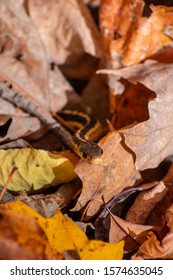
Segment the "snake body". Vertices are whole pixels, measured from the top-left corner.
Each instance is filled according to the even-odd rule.
[[[58,115],[62,121],[63,124],[74,132],[75,132],[73,136],[73,142],[72,144],[74,152],[80,157],[91,163],[95,163],[100,162],[101,158],[101,156],[103,152],[101,148],[97,143],[93,142],[94,141],[99,138],[100,135],[102,134],[103,130],[101,123],[92,116],[86,114],[82,112],[66,109],[61,112],[58,112]]]

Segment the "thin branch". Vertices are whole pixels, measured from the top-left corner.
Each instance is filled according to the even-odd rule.
[[[71,150],[72,146],[72,137],[70,133],[65,129],[61,126],[61,124],[56,121],[48,111],[43,108],[33,100],[19,93],[14,93],[13,90],[8,88],[6,84],[0,83],[0,97],[10,102],[16,106],[22,109],[26,112],[36,117],[59,137],[65,145],[67,145]]]
[[[2,192],[0,194],[0,203],[6,190],[9,184],[12,179],[12,177],[14,173],[18,168],[17,167],[13,167],[13,168],[8,177],[7,181],[4,186]]]
[[[136,243],[139,245],[137,246],[141,246],[141,244],[128,233],[116,220],[113,215],[109,208],[107,206],[103,196],[102,195],[102,199],[105,206],[108,212],[112,218],[113,220],[117,225],[125,234],[126,235],[130,238]]]

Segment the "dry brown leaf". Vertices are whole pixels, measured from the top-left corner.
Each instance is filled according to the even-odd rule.
[[[83,185],[82,192],[78,200],[75,210],[79,210],[89,202],[87,209],[87,216],[93,216],[98,210],[103,203],[102,198],[103,195],[106,202],[112,198],[116,194],[122,191],[125,187],[133,185],[137,177],[134,168],[134,163],[132,155],[127,151],[126,151],[121,143],[122,140],[120,134],[117,132],[111,132],[104,138],[99,142],[99,144],[103,150],[102,162],[98,164],[90,164],[81,160],[76,166],[75,171],[78,175],[82,181]]]
[[[116,0],[110,1],[102,1],[100,12],[100,25],[102,33],[102,38],[105,51],[113,68],[122,65],[129,65],[140,62],[156,53],[165,46],[172,44],[173,34],[173,27],[172,29],[173,21],[173,7],[157,6],[151,5],[152,13],[148,18],[142,16],[144,4],[144,1],[140,0],[134,0],[122,1]]]
[[[98,75],[94,74],[87,85],[82,92],[81,96],[83,103],[87,109],[88,113],[95,116],[97,118],[103,123],[105,123],[105,120],[110,118],[109,109],[108,90],[107,86],[103,83],[102,79]]]
[[[142,191],[137,197],[133,204],[128,211],[125,218],[126,221],[137,224],[144,224],[148,217],[150,213],[159,202],[163,199],[166,194],[168,190],[162,181],[161,181],[154,187],[151,189]]]
[[[116,96],[116,110],[115,115],[116,117],[114,121],[113,125],[115,129],[120,129],[123,127],[125,127],[134,123],[142,122],[148,119],[149,118],[148,107],[148,102],[155,97],[155,94],[149,90],[147,90],[147,88],[141,84],[135,84],[135,85],[126,81],[125,86],[125,88],[123,94],[119,96]],[[114,98],[115,100],[115,95]]]
[[[87,8],[81,1],[75,0],[68,1],[60,0],[59,1],[53,0],[48,1],[36,0],[38,1],[28,0],[28,8],[29,14],[34,22],[46,47],[46,50],[49,61],[51,62],[53,61],[60,64],[64,63],[70,55],[80,55],[85,52],[89,54],[97,57],[101,57],[101,51],[99,33]]]
[[[29,206],[33,209],[38,213],[44,217],[47,218],[51,217],[56,211],[59,207],[61,209],[64,202],[64,200],[54,194],[47,194],[49,195],[39,194],[27,196],[26,192],[23,192],[17,196],[15,196],[15,200],[18,200],[23,202]]]
[[[34,117],[24,116],[0,115],[0,120],[1,118],[0,125],[1,130],[0,137],[0,143],[2,143],[5,141],[10,141],[15,140],[21,137],[25,137],[35,133],[37,133],[38,136],[39,134],[40,133],[44,131],[44,130],[41,125],[39,120],[38,119]],[[6,122],[5,120],[6,118]]]
[[[156,225],[160,226],[163,220],[159,217],[163,217],[168,208],[172,205],[173,201],[173,165],[172,163],[167,173],[163,179],[163,181],[165,185],[167,188],[167,192],[163,199],[159,202],[150,214],[146,222],[147,224]]]
[[[32,100],[49,111],[57,111],[63,108],[67,102],[69,93],[73,96],[75,100],[79,99],[70,85],[59,70],[57,66],[51,69],[45,52],[45,48],[38,31],[26,12],[24,5],[24,1],[15,2],[10,0],[7,2],[2,0],[1,4],[0,23],[4,27],[0,29],[1,41],[1,47],[2,49],[0,58],[1,68],[0,75],[2,80],[6,81],[10,84],[12,84],[15,89],[23,95],[25,95]]]
[[[41,41],[37,31],[34,25],[27,15],[23,5],[23,1],[17,1],[9,0],[8,2],[4,1],[1,1],[1,6],[0,21],[2,28],[0,29],[1,39],[1,47],[3,51],[1,53],[1,72],[3,69],[3,75],[7,75],[11,77],[12,80],[9,82],[17,82],[27,88],[27,85],[31,90],[34,90],[34,96],[39,103],[43,104],[48,107],[45,101],[48,101],[48,68],[47,63],[45,59],[45,52]],[[6,56],[4,58],[2,54]]]
[[[90,5],[94,7],[97,6],[99,6],[101,1],[102,0],[83,0],[84,4]]]
[[[144,4],[142,0],[137,0],[132,2],[131,0],[126,1],[120,0],[122,1],[114,0],[110,1],[106,0],[101,2],[100,13],[100,27],[102,36],[102,40],[105,53],[109,61],[113,64],[114,62],[116,68],[118,67],[121,59],[121,53],[116,51],[111,53],[111,45],[114,41],[117,42],[125,37],[128,30],[133,29],[137,26],[137,17],[142,13],[142,9]],[[133,19],[133,21],[129,19]]]
[[[56,192],[49,194],[45,194],[27,195],[26,191],[22,191],[13,199],[22,201],[33,209],[38,213],[44,217],[47,218],[51,217],[55,213],[58,208],[61,209],[67,206],[72,200],[77,192],[81,187],[80,183],[77,179],[73,181],[73,182],[61,185]]]
[[[116,78],[118,75],[135,83],[137,82],[141,83],[156,94],[156,98],[152,99],[148,104],[149,116],[149,120],[140,123],[130,128],[123,130],[126,145],[132,150],[136,157],[135,165],[138,170],[142,170],[157,167],[162,160],[173,154],[173,148],[172,119],[173,113],[171,103],[172,105],[172,98],[173,86],[172,81],[173,63],[168,64],[160,63],[150,60],[144,63],[117,70],[104,70],[99,72],[109,73],[114,74]]]
[[[167,226],[169,227],[169,231],[164,238],[160,241],[154,233],[150,233],[150,236],[147,241],[143,243],[140,247],[138,251],[133,257],[133,259],[173,259],[173,248],[172,244],[173,240],[173,205],[166,211],[165,218],[167,222]]]
[[[144,225],[131,223],[124,220],[115,215],[111,214],[110,219],[111,217],[111,223],[109,235],[109,242],[111,243],[118,242],[121,240],[126,239],[125,245],[125,249],[129,251],[133,250],[137,245],[137,247],[145,241],[149,231],[150,231],[155,227],[148,225]]]

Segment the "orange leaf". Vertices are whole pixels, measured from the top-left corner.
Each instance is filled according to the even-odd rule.
[[[140,0],[131,1],[133,0],[124,1],[114,0],[110,1],[104,0],[101,6],[100,17],[103,43],[106,54],[108,55],[113,67],[117,67],[122,65],[130,65],[142,61],[158,52],[162,48],[171,44],[173,37],[173,30],[171,26],[173,25],[173,8],[171,7],[157,6],[151,5],[152,13],[148,18],[142,16],[142,10],[144,5],[144,1]]]

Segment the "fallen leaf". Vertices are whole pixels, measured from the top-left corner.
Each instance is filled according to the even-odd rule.
[[[94,74],[87,85],[82,92],[81,96],[83,103],[88,110],[87,110],[89,114],[93,115],[104,124],[105,123],[106,125],[106,119],[109,119],[110,116],[109,111],[108,92],[107,86],[104,84],[102,80],[98,75]],[[93,93],[94,91],[94,95]]]
[[[130,251],[134,250],[137,246],[137,249],[146,239],[148,235],[148,233],[155,227],[148,225],[143,225],[139,224],[131,223],[122,219],[115,215],[111,214],[110,218],[111,220],[109,236],[109,242],[112,243],[118,242],[122,240],[125,240],[125,250]]]
[[[86,216],[93,216],[99,209],[103,203],[102,198],[103,195],[106,202],[110,200],[114,195],[122,191],[126,187],[132,186],[135,182],[139,174],[135,174],[133,156],[126,150],[122,144],[122,138],[118,132],[111,132],[104,138],[99,142],[100,147],[103,149],[102,162],[98,164],[90,164],[84,161],[80,161],[75,167],[75,171],[78,175],[82,181],[83,185],[82,192],[78,200],[77,204],[73,210],[78,210],[85,206],[88,202]]]
[[[52,216],[57,211],[55,210],[59,208],[61,209],[64,204],[64,200],[54,194],[47,194],[49,195],[40,194],[32,195],[28,196],[27,193],[22,191],[22,193],[16,196],[15,195],[15,200],[24,202],[26,204],[36,211],[38,213],[44,217],[47,218]]]
[[[143,6],[144,4],[142,0],[138,0],[134,1],[129,0],[124,3],[124,1],[120,1],[114,0],[112,1],[106,0],[101,2],[100,11],[100,26],[104,50],[109,62],[113,65],[113,63],[117,63],[117,67],[120,62],[120,56],[121,56],[120,52],[115,51],[113,57],[113,52],[111,48],[111,44],[121,41],[128,36],[125,34],[129,31],[130,36],[132,31],[137,25],[137,18],[141,15]],[[122,48],[121,52],[124,49]],[[134,19],[132,20],[129,19]],[[127,46],[128,48],[128,43]]]
[[[114,1],[102,1],[100,11],[100,26],[101,28],[103,45],[106,53],[113,68],[123,65],[129,65],[138,63],[150,57],[161,49],[166,46],[171,45],[173,38],[173,31],[172,27],[173,23],[173,7],[157,6],[151,5],[150,8],[153,11],[149,17],[144,17],[143,14],[144,1],[140,0],[134,0],[136,1],[129,0],[124,3],[124,1],[112,0]]]
[[[1,217],[0,222],[0,259],[16,260],[27,259],[61,259],[62,257],[60,254],[55,252],[50,246],[47,239],[46,235],[41,227],[37,222],[36,218],[31,217],[20,212],[20,213],[7,208],[0,204],[0,213]]]
[[[22,139],[17,139],[19,140],[16,140],[2,144],[0,145],[0,149],[6,149],[21,148],[31,148],[31,145],[26,141]]]
[[[146,190],[151,189],[156,185],[156,182],[152,182],[128,188],[119,193],[118,193],[105,205],[103,205],[97,218],[94,224],[95,226],[95,235],[96,239],[103,240],[108,240],[108,236],[110,227],[110,214],[107,209],[113,214],[119,217],[125,216],[124,215],[124,211],[128,212],[127,211],[127,206],[129,203],[131,204],[138,193]],[[132,223],[135,221],[131,221]],[[135,212],[134,215],[136,214]]]
[[[115,78],[118,75],[134,83],[139,82],[156,94],[156,98],[150,100],[148,106],[149,114],[149,118],[148,120],[132,126],[133,127],[122,130],[125,138],[125,143],[136,156],[135,165],[137,170],[143,170],[156,167],[167,157],[173,154],[172,116],[172,108],[169,103],[172,103],[172,93],[173,89],[172,80],[173,63],[168,64],[160,63],[150,60],[142,64],[127,67],[120,70],[103,70],[104,73],[108,72],[115,75]]]
[[[0,150],[0,157],[1,161],[0,168],[1,171],[0,184],[4,185],[11,171],[14,166],[18,168],[18,169],[14,174],[11,181],[8,186],[8,189],[16,192],[20,190],[24,190],[30,192],[37,191],[45,187],[51,186],[56,186],[61,183],[66,182],[73,180],[77,176],[74,172],[74,167],[72,163],[66,158],[59,155],[52,154],[43,150],[39,150],[27,148],[17,149]]]
[[[1,79],[2,79],[12,85],[20,93],[38,104],[48,111],[57,111],[62,109],[68,101],[69,94],[70,92],[70,99],[74,99],[74,102],[78,102],[79,98],[68,81],[64,77],[56,65],[50,70],[50,63],[46,55],[46,50],[44,44],[37,28],[33,21],[29,16],[26,10],[27,4],[25,6],[24,1],[14,3],[12,0],[8,0],[8,4],[5,0],[1,4],[0,22],[3,27],[0,30],[2,50],[0,57],[1,68],[0,73]],[[42,2],[42,7],[47,3]],[[21,32],[18,32],[19,28]]]
[[[37,0],[37,2],[30,0],[27,4],[29,14],[37,28],[43,41],[45,45],[48,58],[51,63],[53,61],[59,64],[63,63],[68,59],[70,55],[74,56],[83,54],[85,52],[96,57],[100,57],[102,53],[101,50],[99,33],[87,8],[81,1],[73,0],[64,2],[63,0],[57,1],[53,0],[44,2]]]
[[[112,244],[97,240],[90,240],[83,250],[83,248],[80,249],[80,253],[81,259],[86,260],[121,260],[123,255],[122,253],[123,253],[124,242],[122,241],[116,244]]]
[[[0,137],[0,143],[3,143],[8,141],[12,141],[22,137],[32,136],[37,134],[37,136],[41,134],[44,130],[40,122],[37,118],[28,116],[20,116],[10,115],[6,114],[8,115],[0,115],[1,122],[0,125],[1,130]]]
[[[69,203],[71,203],[76,194],[79,190],[81,187],[81,185],[78,179],[77,179],[70,182],[72,183],[67,183],[60,186],[56,192],[49,194],[41,194],[29,195],[24,191],[20,191],[19,195],[15,196],[14,200],[18,200],[23,202],[29,206],[41,215],[46,218],[52,217],[51,216],[55,213],[58,208],[61,209],[67,207]]]
[[[117,244],[110,244],[105,242],[94,240],[89,240],[85,234],[72,220],[67,217],[63,216],[59,209],[51,218],[46,219],[41,216],[25,204],[21,202],[17,201],[18,202],[8,203],[3,206],[12,210],[17,213],[21,213],[26,216],[33,217],[37,219],[38,223],[44,231],[48,239],[49,244],[55,252],[63,253],[64,251],[73,250],[77,250],[78,253],[81,259],[85,260],[86,259],[118,259],[122,259],[123,253],[123,249],[124,241]]]
[[[133,259],[159,259],[172,259],[173,257],[173,248],[172,244],[173,236],[173,204],[166,212],[165,217],[169,231],[164,238],[160,241],[155,234],[151,232],[150,235],[150,236],[147,241],[144,242],[140,247],[138,251],[133,257]]]
[[[133,204],[128,211],[125,217],[125,220],[129,222],[132,222],[136,224],[144,224],[150,214],[150,213],[155,207],[164,197],[166,194],[168,190],[167,188],[161,180],[155,187],[151,188],[153,189],[145,190],[138,195]]]
[[[167,189],[167,193],[166,194],[163,198],[155,207],[151,212],[146,222],[147,222],[147,224],[162,226],[161,225],[163,221],[164,220],[160,217],[164,217],[165,213],[172,204],[173,202],[173,165],[172,163],[166,175],[164,176],[163,181]]]

